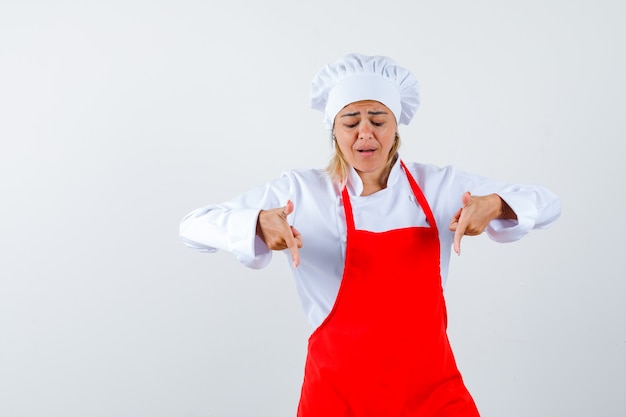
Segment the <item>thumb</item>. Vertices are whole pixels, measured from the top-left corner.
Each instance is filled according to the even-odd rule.
[[[466,191],[462,196],[462,204],[463,206],[467,206],[469,203],[471,199],[471,193],[468,191]]]
[[[283,213],[287,216],[292,213],[294,209],[294,205],[292,201],[290,200],[288,200],[284,208],[283,209]]]

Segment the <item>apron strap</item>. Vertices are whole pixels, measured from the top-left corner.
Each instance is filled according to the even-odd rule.
[[[344,211],[346,219],[347,231],[352,233],[355,229],[355,226],[352,208],[346,185],[342,190],[342,200],[344,207]]]
[[[400,160],[401,166],[405,172],[411,186],[413,192],[424,212],[427,220],[431,227],[437,229],[437,225],[434,216],[428,203],[421,189],[415,180],[402,160]]]

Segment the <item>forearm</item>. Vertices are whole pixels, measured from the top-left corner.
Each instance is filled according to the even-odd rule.
[[[267,184],[244,193],[231,200],[218,204],[211,204],[193,211],[183,218],[180,223],[179,232],[181,240],[188,246],[199,251],[210,252],[221,250],[233,253],[244,265],[254,268],[266,266],[272,254],[257,235],[257,226],[258,216],[261,209],[275,207],[278,201],[284,198],[285,190],[289,190],[289,179],[281,178]]]

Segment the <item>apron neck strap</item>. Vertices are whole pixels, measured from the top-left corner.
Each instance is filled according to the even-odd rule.
[[[435,219],[431,209],[421,189],[418,185],[414,178],[410,173],[408,169],[401,159],[400,162],[401,166],[405,172],[413,192],[424,212],[427,220],[431,227],[436,229],[437,227]]]

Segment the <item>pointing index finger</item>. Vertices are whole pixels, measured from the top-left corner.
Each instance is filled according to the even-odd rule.
[[[285,240],[288,248],[290,251],[294,267],[297,268],[299,265],[300,261],[298,247],[298,243],[296,239],[293,234],[293,232],[290,227],[290,232],[288,236]]]
[[[300,261],[298,248],[299,246],[298,239],[300,239],[299,234],[292,226],[288,226],[288,231],[285,240],[287,247],[290,251],[294,267],[297,268]],[[294,209],[294,205],[292,201],[288,200],[285,206],[282,208],[281,213],[286,222],[287,216],[292,213]]]
[[[466,227],[466,222],[464,221],[463,210],[462,208],[460,214],[457,224],[454,235],[454,251],[460,256],[460,244],[461,240],[465,233]]]

